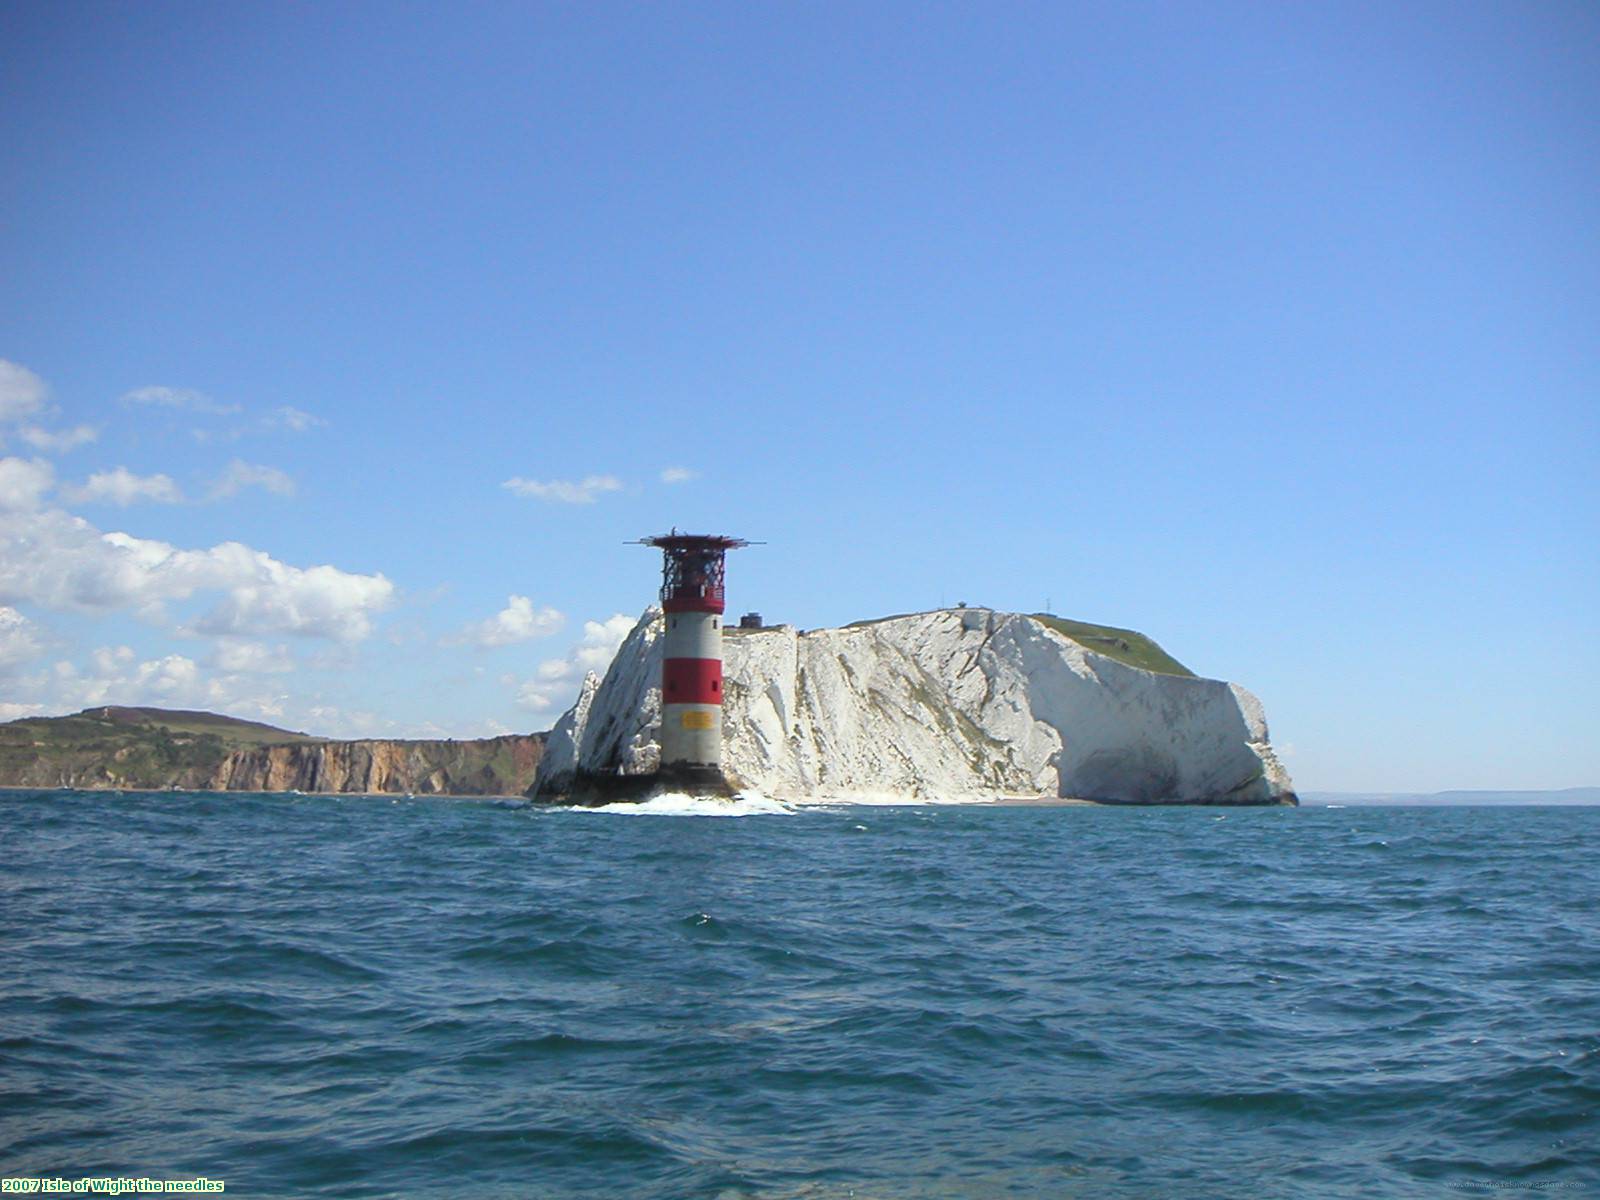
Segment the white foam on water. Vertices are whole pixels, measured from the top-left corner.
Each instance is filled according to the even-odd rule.
[[[993,804],[998,797],[992,795],[974,796],[961,795],[949,796],[916,796],[900,793],[868,791],[838,791],[816,796],[796,797],[793,803],[810,807],[909,807],[979,805]]]
[[[727,798],[672,792],[659,793],[642,802],[616,802],[604,805],[560,807],[552,811],[593,812],[627,815],[736,817],[767,815],[793,815],[802,811],[843,812],[862,807],[907,807],[989,805],[1011,797],[997,796],[915,796],[886,792],[853,791],[777,799],[750,788]]]
[[[680,792],[662,792],[642,802],[618,802],[591,808],[568,810],[638,816],[740,817],[775,815],[793,815],[795,810],[789,805],[754,791],[744,791],[731,798],[698,796]]]

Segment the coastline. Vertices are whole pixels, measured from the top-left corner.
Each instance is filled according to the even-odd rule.
[[[799,797],[764,797],[797,809],[842,806],[869,808],[886,807],[1009,807],[1032,808],[1074,807],[1116,808],[1195,807],[1279,807],[1272,805],[1241,806],[1197,803],[1187,804],[1123,804],[1079,798],[1004,794],[943,799],[871,793]],[[538,807],[560,808],[575,807],[556,802],[544,802],[519,794],[343,791],[339,792],[282,790],[278,791],[232,791],[216,789],[152,788],[133,788],[106,786],[50,786],[0,785],[0,795],[11,793],[75,792],[101,794],[162,796],[170,794],[190,795],[343,798],[376,798],[481,802],[512,802]],[[761,795],[750,791],[730,797],[695,796],[708,801],[729,800]]]
[[[77,785],[59,786],[43,786],[0,784],[0,794],[11,793],[74,792],[100,794],[136,795],[245,796],[348,798],[431,799],[454,801],[528,801],[528,796],[515,794],[473,793],[348,791],[342,792],[282,790],[272,791],[206,789],[193,789],[173,787],[139,788]]]

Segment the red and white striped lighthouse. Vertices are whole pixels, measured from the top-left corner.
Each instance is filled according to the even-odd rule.
[[[658,547],[665,553],[661,599],[665,619],[660,774],[688,782],[722,786],[722,618],[724,611],[725,552],[749,545],[745,540],[723,536],[673,533],[642,539],[642,544]]]

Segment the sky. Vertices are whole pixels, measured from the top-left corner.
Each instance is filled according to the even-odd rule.
[[[1589,3],[143,4],[0,2],[0,720],[114,703],[206,708],[333,736],[477,736],[548,728],[656,594],[659,556],[628,541],[677,527],[759,540],[729,558],[729,607],[807,629],[962,603],[1138,628],[1198,673],[1240,682],[1263,699],[1275,742],[1302,790],[1549,788],[1600,784],[1600,7]]]

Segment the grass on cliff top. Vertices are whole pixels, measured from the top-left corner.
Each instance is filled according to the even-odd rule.
[[[205,712],[111,707],[93,708],[71,716],[26,718],[0,725],[0,784],[7,786],[101,786],[166,787],[181,779],[207,777],[232,751],[270,744],[319,741],[308,736]]]
[[[1065,619],[1050,614],[1036,613],[1029,616],[1049,628],[1077,642],[1089,650],[1127,665],[1156,673],[1192,677],[1194,673],[1164,651],[1156,642],[1140,632]]]
[[[1054,631],[1078,643],[1088,650],[1130,666],[1156,673],[1192,677],[1194,673],[1167,653],[1152,639],[1136,631],[1072,620],[1045,613],[1026,614]],[[853,622],[845,628],[860,628],[917,614],[897,614],[880,618]]]
[[[30,717],[0,725],[0,745],[28,745],[37,748],[65,749],[92,746],[124,745],[159,736],[195,739],[213,738],[230,748],[322,741],[326,740],[264,724],[206,712],[113,706],[88,709],[74,715],[59,717]]]
[[[0,724],[0,787],[122,787],[156,789],[174,786],[203,787],[230,754],[291,745],[336,746],[341,743],[260,723],[206,712],[109,706],[60,717],[33,717]],[[529,785],[541,743],[517,745],[514,737],[477,740],[400,743],[420,753],[453,781],[445,790],[458,794],[519,794]]]
[[[274,745],[305,742],[319,742],[327,739],[300,732],[286,730],[266,724],[209,712],[116,706],[86,710],[78,715],[114,721],[123,724],[165,727],[174,734],[214,734],[231,743],[242,745]]]

